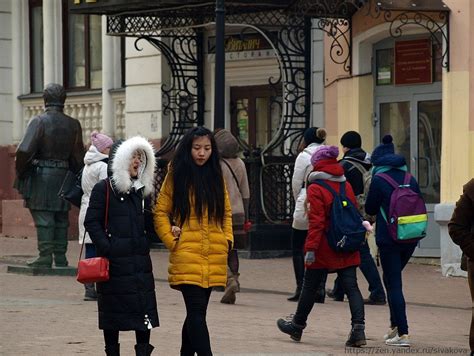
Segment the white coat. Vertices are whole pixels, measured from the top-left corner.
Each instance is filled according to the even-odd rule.
[[[97,150],[95,146],[91,145],[84,158],[84,163],[85,165],[83,171],[81,185],[84,193],[82,197],[80,211],[78,220],[79,228],[79,243],[82,244],[84,238],[85,243],[92,243],[88,233],[84,236],[84,221],[87,209],[89,205],[90,196],[93,188],[100,180],[107,178],[107,164],[101,160],[107,159],[108,155],[103,154]]]
[[[295,203],[295,209],[293,215],[293,219],[292,228],[299,230],[308,230],[308,218],[305,210],[304,203],[306,199],[306,181],[308,174],[312,171],[311,158],[312,154],[322,146],[322,144],[312,143],[305,148],[297,157],[295,162],[294,171],[292,178],[292,190]]]

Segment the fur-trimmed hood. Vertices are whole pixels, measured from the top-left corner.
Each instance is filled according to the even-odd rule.
[[[145,158],[144,162],[145,166],[140,169],[138,175],[138,180],[144,185],[144,196],[150,195],[153,191],[154,187],[153,186],[155,167],[155,159],[153,146],[144,138],[140,136],[135,136],[121,143],[111,157],[111,178],[114,188],[121,194],[127,193],[132,187],[133,182],[130,176],[129,169],[130,164],[133,154],[136,150],[140,150],[145,154]]]

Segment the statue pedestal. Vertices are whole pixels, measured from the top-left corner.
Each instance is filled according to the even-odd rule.
[[[77,272],[77,268],[69,266],[67,267],[54,267],[50,268],[44,267],[32,267],[20,265],[7,265],[7,273],[13,273],[26,275],[37,276],[42,276],[46,275],[55,276],[76,276]]]

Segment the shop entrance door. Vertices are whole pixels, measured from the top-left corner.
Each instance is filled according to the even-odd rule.
[[[270,142],[272,138],[277,132],[280,123],[281,115],[281,106],[279,102],[278,92],[276,96],[274,88],[269,85],[261,85],[259,86],[231,87],[230,91],[231,101],[231,131],[248,150],[255,153],[259,152]]]
[[[442,107],[441,94],[414,94],[405,96],[382,96],[376,97],[376,142],[379,143],[384,135],[390,133],[393,137],[395,152],[404,156],[407,162],[409,172],[417,179],[428,209],[429,223],[427,237],[420,241],[419,246],[415,251],[414,256],[421,257],[440,257],[440,233],[438,224],[434,221],[434,206],[440,202],[440,171],[442,120]]]

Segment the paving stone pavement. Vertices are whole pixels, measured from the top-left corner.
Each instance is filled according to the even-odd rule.
[[[295,289],[290,257],[277,259],[253,260],[241,259],[241,291],[234,306],[219,303],[222,292],[213,292],[208,311],[208,322],[213,350],[216,356],[248,356],[286,355],[310,356],[356,354],[390,355],[395,354],[452,355],[468,355],[468,333],[471,316],[471,302],[466,278],[444,278],[438,266],[409,264],[404,274],[404,287],[412,345],[408,350],[385,346],[382,339],[388,325],[388,306],[366,306],[366,333],[368,340],[367,347],[360,349],[345,349],[344,344],[350,329],[349,303],[328,300],[323,305],[317,304],[312,312],[300,343],[293,342],[288,336],[279,332],[276,326],[276,319],[295,312],[296,304],[285,299]],[[31,276],[7,273],[7,264],[23,262],[27,258],[36,254],[36,238],[15,238],[0,236],[0,356],[32,355],[104,355],[102,334],[97,327],[97,303],[83,301],[83,286],[75,281],[75,277]],[[152,250],[152,257],[155,273],[160,321],[161,326],[152,331],[151,342],[155,347],[154,355],[179,355],[181,328],[185,314],[184,305],[180,293],[170,288],[166,280],[168,255],[166,251]],[[134,336],[133,332],[122,332],[120,336],[122,356],[133,355]],[[78,244],[71,240],[67,256],[72,266],[76,263],[79,252]],[[367,282],[359,273],[360,290],[367,297]],[[331,286],[334,276],[330,275],[328,285]]]

